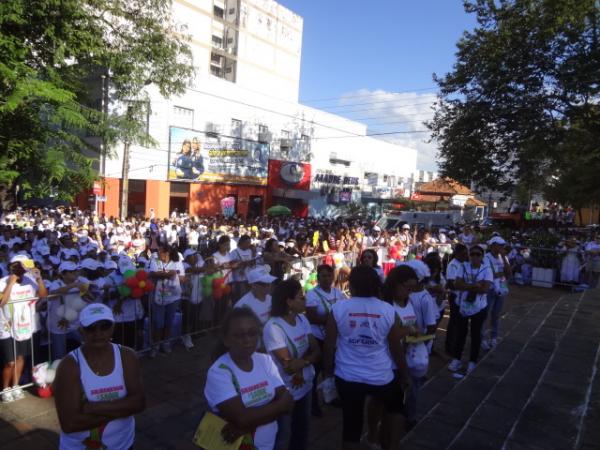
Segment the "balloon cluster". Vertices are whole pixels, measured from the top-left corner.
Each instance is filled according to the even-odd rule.
[[[212,296],[214,299],[219,300],[231,292],[231,286],[226,283],[226,277],[223,277],[220,273],[216,273],[211,275],[207,275],[202,279],[203,295],[208,297]]]
[[[121,296],[126,297],[139,298],[154,289],[154,284],[148,277],[148,272],[141,270],[136,271],[131,269],[123,273],[124,280],[123,284],[118,287],[118,291]]]
[[[312,289],[317,285],[317,274],[316,272],[312,272],[308,277],[303,287],[305,293]]]

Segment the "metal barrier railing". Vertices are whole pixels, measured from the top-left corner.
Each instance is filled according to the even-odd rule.
[[[139,299],[125,298],[119,301],[107,292],[95,299],[109,305],[114,311],[116,320],[113,341],[130,347],[143,354],[154,346],[166,343],[172,343],[184,336],[196,336],[217,331],[223,314],[232,306],[231,297],[226,295],[218,298],[203,291],[201,277],[189,276],[182,285],[182,299],[176,303],[172,325],[159,336],[155,326],[153,302],[155,293],[146,294]],[[31,335],[22,340],[12,340],[13,361],[13,376],[8,385],[8,390],[13,390],[14,380],[21,389],[33,386],[32,371],[39,363],[56,361],[65,356],[69,350],[80,344],[80,337],[72,324],[77,322],[77,317],[67,320],[65,308],[60,312],[56,304],[65,296],[55,294],[42,298],[31,298],[10,302],[3,308],[11,330],[16,321],[22,325],[30,324]],[[513,254],[509,261],[514,271],[513,282],[543,287],[563,286],[578,287],[584,282],[584,270],[588,262],[581,251],[566,249],[530,248]],[[328,263],[336,268],[336,286],[344,289],[349,270],[357,264],[362,250],[317,255],[303,258],[291,263],[287,277],[296,277],[304,284],[320,264]],[[380,264],[394,264],[386,247],[371,247],[378,253]],[[56,332],[58,323],[53,322],[62,320],[65,328],[60,332]],[[15,305],[26,303],[29,308],[20,308]],[[29,318],[22,316],[28,310]],[[27,346],[22,345],[23,341],[28,341]],[[5,367],[12,362],[5,361]]]

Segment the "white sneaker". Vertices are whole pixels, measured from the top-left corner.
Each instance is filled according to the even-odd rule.
[[[476,363],[474,362],[469,362],[467,369],[467,374],[469,374],[474,371],[476,367]]]
[[[168,354],[172,351],[169,343],[168,342],[164,342],[160,345],[160,349],[163,353]]]
[[[448,367],[448,371],[449,370],[453,372],[456,372],[462,369],[462,363],[460,360],[454,359],[449,363]]]
[[[490,346],[493,348],[497,346],[497,340],[496,338],[492,338],[490,342]]]
[[[11,390],[10,392],[8,387],[2,391],[0,396],[3,403],[6,403],[13,402],[15,399]]]
[[[19,400],[25,398],[25,395],[23,391],[20,387],[16,386],[13,386],[13,388],[12,395],[14,400]]]
[[[188,350],[194,347],[194,345],[193,343],[190,335],[183,335],[181,338],[183,344],[186,349]]]
[[[491,341],[486,340],[482,340],[481,343],[481,349],[485,351],[489,351],[491,349],[490,342]]]

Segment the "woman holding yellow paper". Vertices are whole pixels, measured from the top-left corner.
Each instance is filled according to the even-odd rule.
[[[225,318],[221,328],[223,345],[218,353],[222,353],[208,371],[204,393],[211,410],[228,422],[221,433],[225,442],[234,442],[241,436],[245,436],[245,441],[251,439],[254,446],[260,450],[273,450],[278,429],[277,422],[279,417],[291,411],[293,407],[293,400],[286,388],[271,356],[256,352],[258,341],[261,331],[261,322],[251,310],[246,308],[234,308]]]

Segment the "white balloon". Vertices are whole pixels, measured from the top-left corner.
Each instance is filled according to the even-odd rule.
[[[65,319],[69,321],[69,322],[77,320],[78,316],[78,311],[69,307],[68,306],[65,310],[65,316],[64,314]]]
[[[59,305],[56,310],[56,315],[60,318],[64,318],[65,316],[65,309],[66,309],[65,305]]]
[[[50,384],[54,381],[56,373],[56,370],[51,368],[46,371],[45,383]]]

